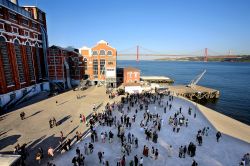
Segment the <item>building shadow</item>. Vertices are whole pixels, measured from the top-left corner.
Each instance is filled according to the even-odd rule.
[[[5,118],[9,115],[7,114],[0,113],[0,121],[5,120],[3,119],[7,119]],[[2,112],[3,112],[3,111],[2,110]]]
[[[10,145],[12,145],[16,144],[18,140],[21,136],[22,135],[11,135],[13,136],[8,136],[1,139],[0,142],[0,149],[2,149]]]
[[[70,118],[71,118],[71,115],[67,115],[69,116],[66,116],[58,121],[57,120],[57,125],[60,125],[66,121]]]
[[[12,129],[7,130],[9,131],[2,131],[0,132],[0,136],[7,134],[8,132],[12,130]]]
[[[57,105],[58,106],[62,105],[68,102],[69,101],[65,101]]]
[[[75,131],[79,126],[79,125],[76,127],[68,133],[65,137],[67,137]]]
[[[40,110],[27,117],[24,118],[27,119],[38,114],[44,110]]]

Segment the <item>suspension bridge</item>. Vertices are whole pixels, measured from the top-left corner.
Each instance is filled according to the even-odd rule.
[[[238,58],[238,56],[232,54],[232,50],[230,50],[227,52],[221,52],[215,51],[211,49],[207,48],[202,49],[184,53],[180,53],[172,54],[161,52],[146,48],[142,46],[137,45],[126,49],[120,50],[118,50],[118,57],[130,57],[137,60],[138,61],[144,58],[149,57],[154,58],[161,57],[202,57],[204,62],[208,62],[208,58],[222,58],[229,59]]]

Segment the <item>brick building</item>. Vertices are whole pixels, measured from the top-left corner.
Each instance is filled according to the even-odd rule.
[[[123,84],[125,92],[130,93],[140,93],[142,92],[142,88],[140,82],[140,70],[136,68],[130,67],[125,67],[123,70]]]
[[[85,73],[93,84],[97,84],[101,83],[107,86],[108,87],[115,87],[117,86],[116,77],[117,53],[116,49],[110,46],[106,41],[102,40],[101,39],[94,48],[82,47],[80,50],[81,54],[84,58],[85,68]]]
[[[77,49],[72,49],[62,48],[58,46],[50,46],[48,50],[48,74],[50,82],[55,84],[56,86],[62,90],[69,88],[73,86],[77,86],[83,78],[84,76],[84,63],[83,58]]]
[[[6,107],[11,104],[15,104],[24,98],[37,93],[44,89],[49,90],[49,84],[47,81],[47,66],[46,62],[47,38],[46,17],[44,12],[34,6],[25,6],[23,7],[19,6],[17,0],[0,0],[0,108]]]
[[[123,83],[127,84],[130,83],[140,83],[140,70],[136,68],[131,67],[127,67],[123,69],[124,74],[123,75]]]

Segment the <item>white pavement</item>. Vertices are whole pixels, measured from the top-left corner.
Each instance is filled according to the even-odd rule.
[[[163,113],[163,107],[157,107],[156,111],[154,104],[149,105],[150,112],[154,112],[160,114],[164,120],[161,131],[158,132],[158,143],[154,143],[151,141],[146,141],[144,132],[140,130],[140,123],[143,118],[144,111],[138,111],[137,115],[136,122],[132,123],[132,127],[130,130],[126,129],[125,136],[129,132],[139,139],[139,149],[132,148],[132,154],[129,156],[126,155],[126,165],[129,165],[130,159],[131,161],[136,153],[139,159],[141,155],[144,159],[144,166],[191,166],[193,158],[195,159],[199,166],[237,166],[245,153],[250,152],[250,144],[229,136],[222,134],[222,138],[217,144],[215,135],[217,131],[215,129],[202,114],[198,109],[196,112],[196,118],[192,117],[195,110],[195,105],[185,100],[178,98],[174,98],[172,110],[171,108],[170,112],[167,108],[167,113]],[[117,130],[115,127],[99,126],[97,130],[99,141],[94,143],[94,150],[93,154],[85,156],[85,166],[100,166],[97,154],[100,151],[105,152],[105,160],[108,160],[110,166],[115,166],[117,161],[121,156],[121,144],[119,139],[117,136]],[[84,152],[84,144],[90,142],[90,136],[87,136],[83,141],[77,144],[69,151],[57,156],[52,162],[58,166],[72,166],[72,159],[76,154],[75,150],[78,146],[83,154]],[[180,132],[178,133],[173,133],[172,128],[168,123],[169,117],[179,110],[180,106],[182,106],[182,114],[189,119],[188,127],[181,127]],[[196,143],[196,155],[192,158],[186,154],[186,158],[178,158],[179,146],[184,145],[188,146],[190,142]],[[159,150],[159,158],[155,160],[149,157],[148,158],[144,156],[142,154],[144,144],[150,148],[153,146]],[[100,138],[100,133],[104,131],[109,132],[111,129],[114,134],[114,140],[112,144],[108,143],[101,143]],[[210,127],[208,136],[203,136],[203,142],[202,146],[197,146],[196,137],[197,131],[206,127]],[[173,145],[173,156],[168,158],[168,149],[169,145]],[[135,113],[135,106],[129,114],[131,118]],[[192,107],[192,116],[188,115],[188,108]],[[115,111],[116,113],[117,119],[120,119],[121,112]],[[165,104],[168,98],[168,96],[164,100]],[[125,104],[125,111],[127,107]]]

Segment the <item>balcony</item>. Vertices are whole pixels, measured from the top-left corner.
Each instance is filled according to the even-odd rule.
[[[0,4],[8,8],[13,10],[18,13],[23,15],[29,18],[31,18],[31,13],[27,11],[19,6],[13,3],[8,0],[0,0]]]

